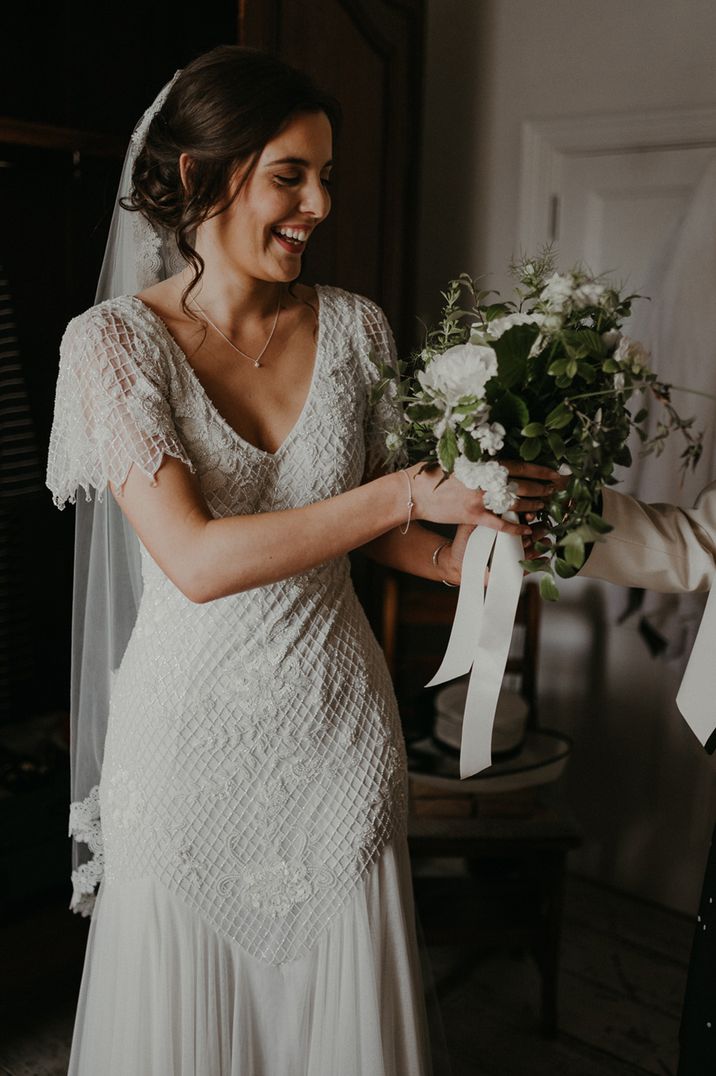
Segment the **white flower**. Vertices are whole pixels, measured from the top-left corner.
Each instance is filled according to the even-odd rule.
[[[466,396],[481,396],[487,381],[497,373],[497,356],[492,348],[470,344],[456,345],[434,358],[425,370],[418,373],[418,379],[423,389],[434,395],[441,395],[451,402],[456,402]]]
[[[489,510],[497,514],[502,514],[510,510],[514,504],[517,493],[517,487],[516,483],[509,482],[502,490],[492,490],[486,491],[483,500],[484,506]]]
[[[480,426],[476,429],[475,434],[482,450],[490,455],[494,455],[504,446],[505,428],[499,423],[486,424]]]
[[[396,452],[402,447],[402,437],[397,433],[393,432],[389,432],[386,437],[386,446],[389,452]]]
[[[562,311],[571,299],[574,287],[572,277],[559,274],[555,272],[548,280],[540,295],[540,299],[546,304],[551,311]]]
[[[625,366],[634,374],[638,374],[648,367],[649,354],[640,342],[631,340],[628,336],[622,336],[618,346],[614,354],[614,358],[621,364]]]
[[[623,372],[619,372],[614,374],[614,386],[617,391],[622,391],[625,386],[625,376]]]
[[[498,318],[497,318],[488,323],[487,330],[487,334],[490,339],[495,340],[499,339],[505,332],[517,325],[530,324],[542,325],[544,321],[544,315],[537,313],[525,313],[518,312]]]
[[[616,329],[611,329],[601,334],[601,338],[607,348],[615,347],[622,340],[622,335],[620,331]]]
[[[583,309],[590,306],[599,306],[604,296],[606,290],[603,285],[593,282],[587,281],[576,288],[573,294],[573,299],[575,306],[579,309]]]
[[[475,463],[460,455],[455,462],[454,474],[467,488],[484,490],[483,502],[486,508],[499,514],[510,509],[515,499],[517,488],[516,483],[510,482],[507,469],[495,461],[479,462]]]

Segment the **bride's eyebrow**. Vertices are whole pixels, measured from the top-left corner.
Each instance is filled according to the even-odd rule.
[[[305,167],[310,167],[310,162],[304,158],[296,157],[284,157],[267,163],[266,167],[272,167],[278,165],[292,164],[293,165]],[[326,168],[333,166],[333,160],[329,160],[321,167]]]

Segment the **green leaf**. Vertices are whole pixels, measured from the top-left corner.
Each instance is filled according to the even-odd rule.
[[[553,376],[560,376],[565,374],[568,359],[560,358],[553,361],[548,368],[548,373]]]
[[[604,534],[608,533],[613,529],[612,525],[608,524],[603,517],[595,513],[590,512],[587,517],[590,527],[599,534]]]
[[[576,569],[570,566],[564,558],[555,558],[554,567],[557,575],[564,579],[572,578],[576,573]]]
[[[581,568],[584,562],[585,554],[585,548],[583,539],[579,536],[574,536],[575,540],[568,542],[564,541],[564,558],[568,565],[576,569]]]
[[[543,424],[538,422],[531,422],[521,430],[521,434],[526,438],[538,437],[545,433],[545,428]]]
[[[620,368],[618,363],[612,358],[607,358],[602,364],[602,370],[606,373],[614,373],[618,372]]]
[[[491,421],[501,423],[507,431],[520,430],[529,424],[530,417],[527,406],[521,398],[508,390],[497,394],[491,402]]]
[[[567,377],[572,378],[577,374],[578,367],[578,363],[576,358],[572,358],[567,361],[565,373]]]
[[[531,325],[517,325],[509,329],[493,344],[498,360],[498,371],[501,384],[508,389],[524,382],[527,372],[527,362],[530,350],[539,333],[538,327]]]
[[[418,402],[409,405],[406,409],[409,418],[415,422],[429,422],[439,418],[442,414],[441,410],[437,405]]]
[[[482,451],[478,442],[473,437],[468,434],[463,434],[462,450],[465,457],[471,462],[478,462],[482,457]]]
[[[519,563],[527,574],[531,574],[544,571],[549,571],[550,562],[548,557],[541,557],[529,560],[521,560]]]
[[[557,601],[559,598],[559,591],[551,575],[545,575],[540,582],[540,593],[543,599],[550,601]]]
[[[640,424],[647,418],[649,413],[646,408],[642,408],[637,414],[632,421],[636,424]]]
[[[600,334],[590,329],[583,329],[579,331],[580,338],[588,349],[590,353],[597,357],[603,357],[606,353],[606,346]]]
[[[524,441],[520,447],[520,457],[527,462],[531,462],[539,456],[542,449],[542,442],[540,438],[529,438]]]
[[[556,459],[562,459],[565,451],[565,444],[560,434],[555,431],[550,431],[547,435],[547,441],[552,452]]]
[[[632,461],[632,456],[629,447],[625,444],[615,453],[613,459],[616,464],[627,467],[631,465]]]
[[[548,414],[545,420],[545,426],[549,429],[553,429],[557,430],[566,427],[572,420],[573,416],[571,410],[566,406],[564,402],[561,402]]]
[[[438,444],[438,459],[443,470],[447,472],[452,472],[458,452],[457,440],[454,432],[449,426],[442,435]]]
[[[595,368],[587,362],[580,361],[578,364],[578,374],[587,384],[591,384],[596,380],[597,372]]]

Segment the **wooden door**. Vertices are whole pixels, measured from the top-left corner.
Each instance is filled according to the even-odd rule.
[[[422,49],[422,0],[313,0],[309,5],[299,0],[243,0],[240,19],[241,43],[271,51],[310,74],[321,87],[338,98],[343,110],[343,126],[336,152],[332,215],[316,235],[306,269],[307,281],[335,284],[369,296],[384,306],[402,349],[412,345],[416,337],[414,286],[420,132]]]

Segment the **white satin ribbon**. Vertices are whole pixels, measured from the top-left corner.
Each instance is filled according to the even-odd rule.
[[[521,538],[479,526],[470,536],[464,555],[459,599],[447,649],[438,672],[426,686],[432,687],[468,673],[472,668],[463,720],[459,774],[463,780],[492,765],[491,746],[495,712],[509,652],[513,626],[524,573],[518,562],[524,557]],[[484,586],[484,574],[494,546],[487,590]],[[507,512],[503,518],[517,522],[517,516]]]
[[[697,635],[676,699],[677,706],[699,741],[704,746],[716,728],[716,663],[714,649],[716,637],[716,585],[709,594]]]

